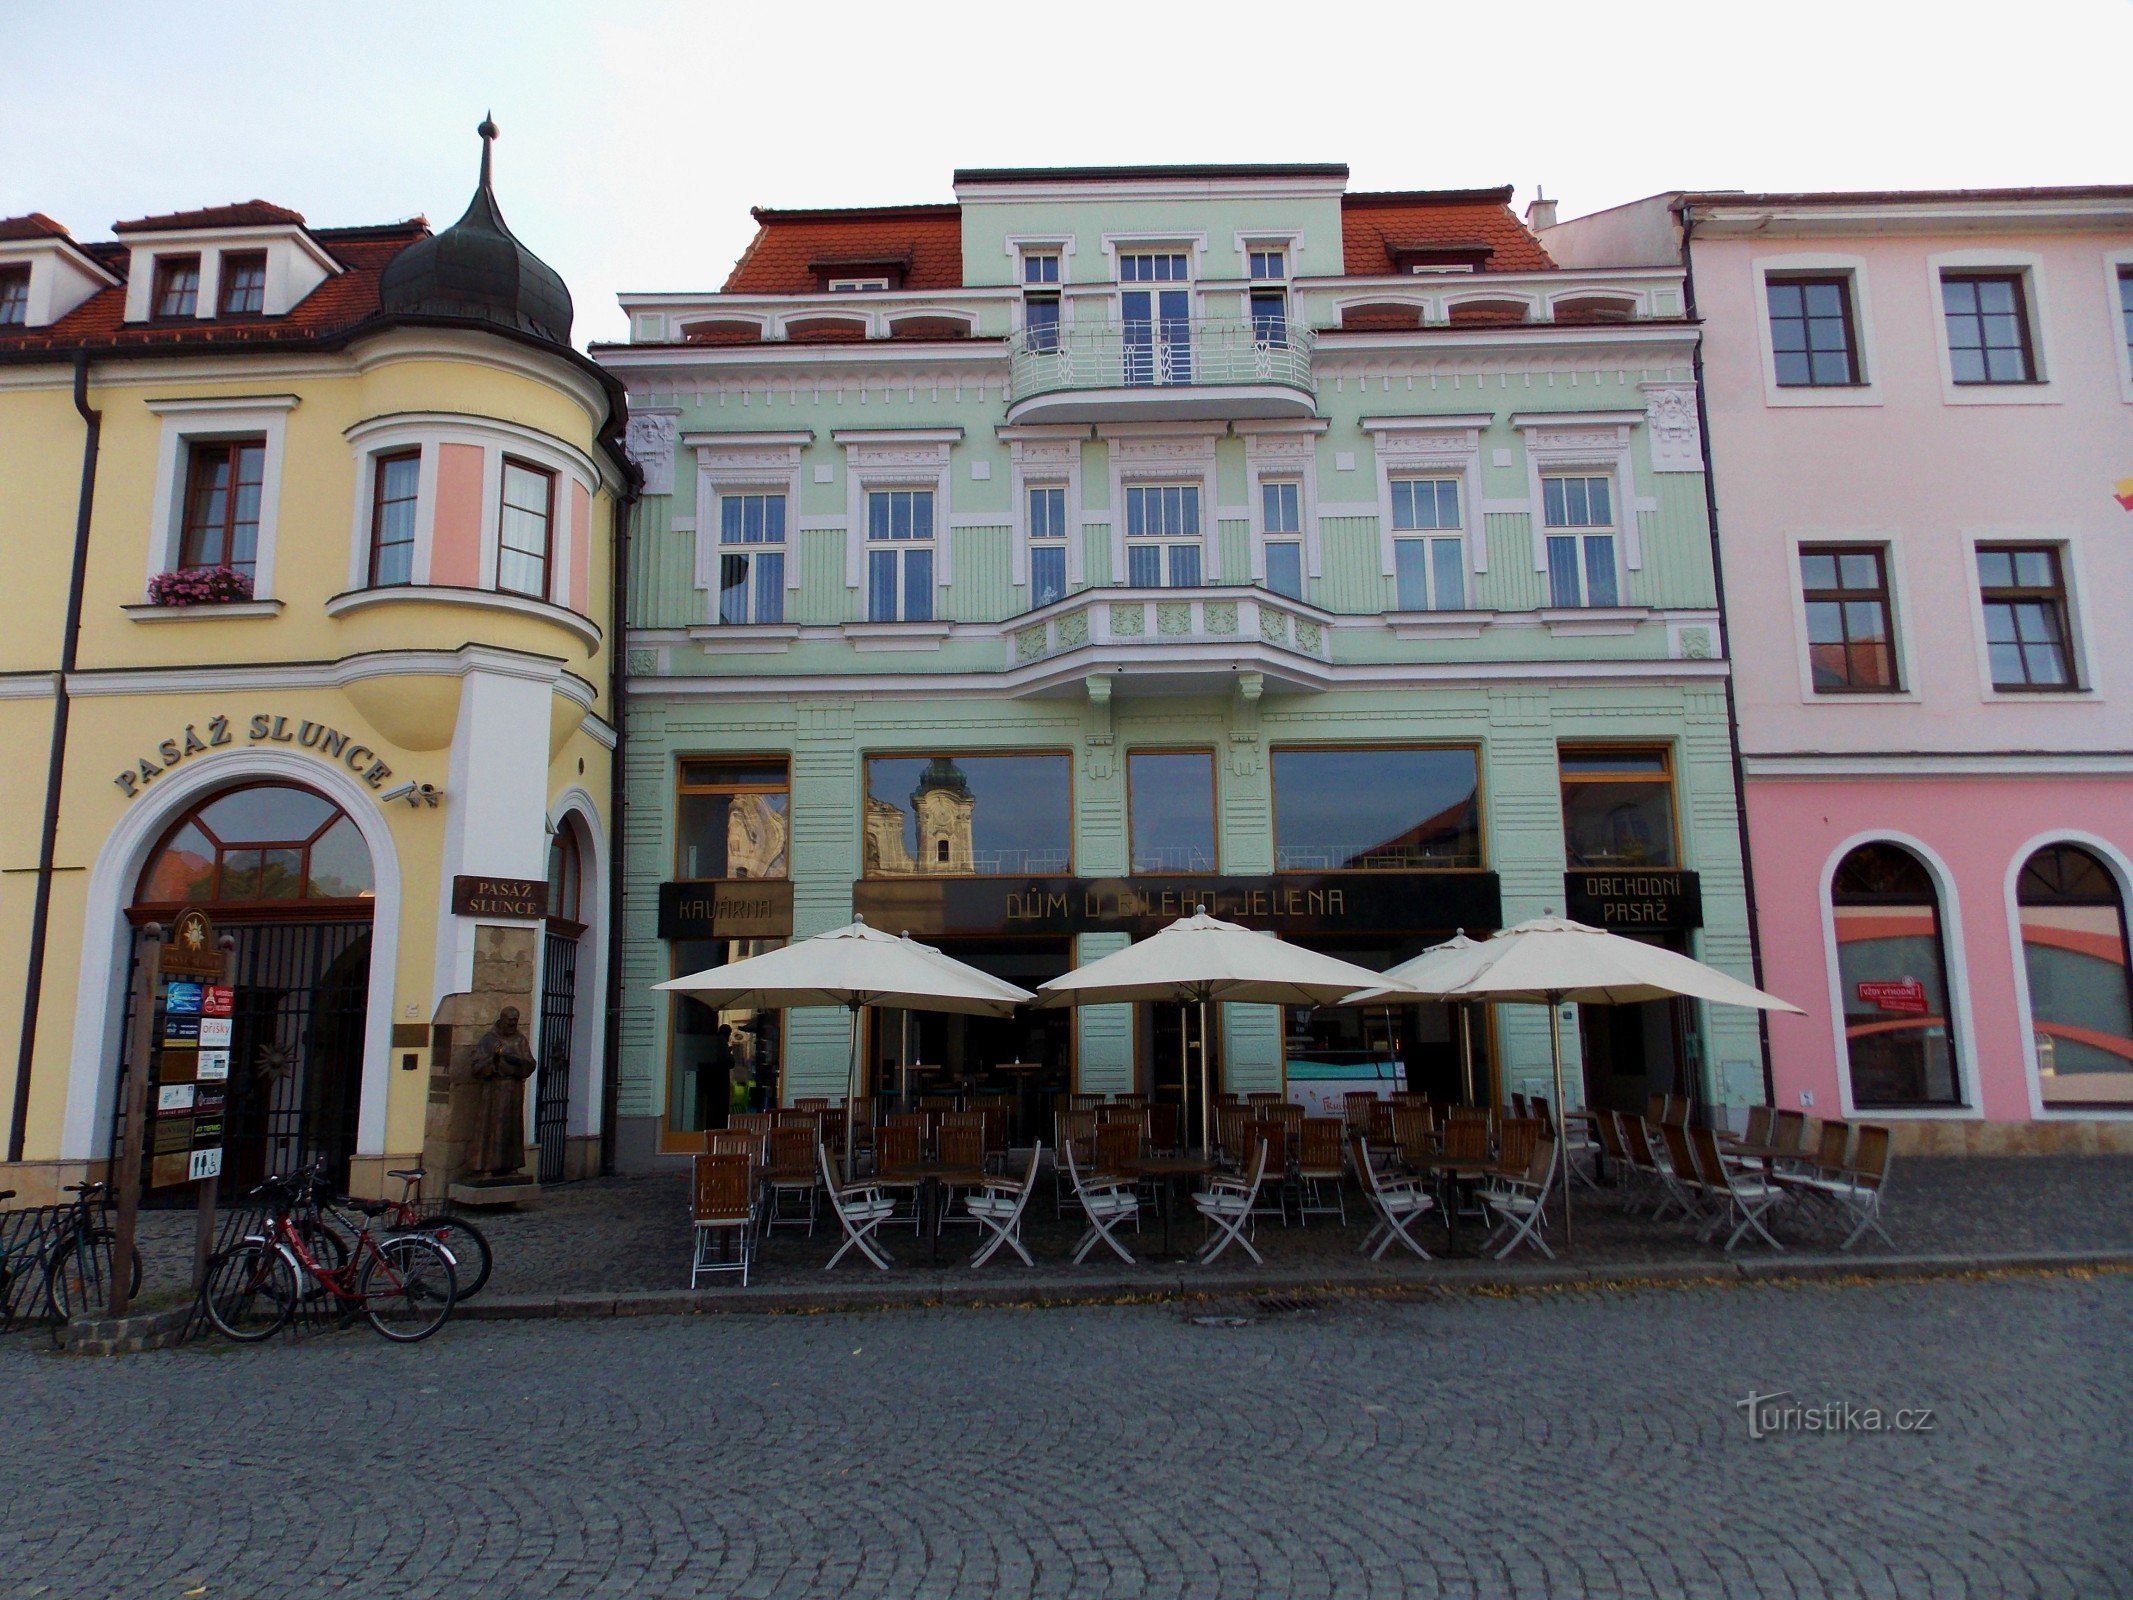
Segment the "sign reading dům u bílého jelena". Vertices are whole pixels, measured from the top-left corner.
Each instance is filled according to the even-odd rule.
[[[1703,926],[1699,874],[1683,869],[1619,869],[1573,869],[1565,874],[1566,917],[1614,932],[1681,932]]]
[[[1277,933],[1410,932],[1493,929],[1501,925],[1501,891],[1494,871],[1372,872],[1290,873],[1260,876],[1156,875],[1119,878],[876,878],[854,883],[854,909],[872,925],[917,936],[1056,935],[1103,931],[1150,932],[1204,907],[1215,918]]]
[[[521,919],[540,919],[547,915],[548,886],[545,880],[523,880],[473,875],[454,875],[451,908],[454,915],[503,917]]]

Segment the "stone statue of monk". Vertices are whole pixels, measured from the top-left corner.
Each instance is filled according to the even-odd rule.
[[[492,1027],[474,1046],[470,1075],[478,1087],[477,1116],[468,1165],[476,1175],[505,1178],[517,1174],[524,1165],[524,1084],[536,1071],[537,1062],[527,1037],[521,1032],[518,1008],[508,1005],[500,1011]]]

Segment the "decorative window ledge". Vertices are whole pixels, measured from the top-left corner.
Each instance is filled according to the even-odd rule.
[[[1399,611],[1385,613],[1384,620],[1397,638],[1404,640],[1429,639],[1476,639],[1495,618],[1495,612],[1483,610],[1445,610]]]
[[[248,601],[213,602],[179,606],[142,603],[124,605],[121,609],[134,621],[145,622],[235,620],[274,617],[282,612],[285,603],[281,599],[255,599]]]
[[[856,651],[937,651],[953,632],[952,624],[941,622],[855,622],[841,625],[843,634]]]
[[[1558,637],[1628,635],[1652,615],[1649,607],[1574,607],[1570,608],[1542,608],[1537,615],[1551,634]]]
[[[688,638],[703,643],[706,654],[724,655],[784,653],[799,639],[801,631],[797,625],[721,623],[691,627],[687,631]]]
[[[542,620],[564,628],[583,642],[589,654],[598,648],[603,636],[600,628],[589,619],[567,608],[526,596],[462,587],[417,585],[400,585],[345,591],[330,598],[324,606],[327,616],[338,617],[381,605],[402,604],[442,604],[500,611]]]

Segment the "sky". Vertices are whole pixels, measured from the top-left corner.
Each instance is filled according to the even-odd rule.
[[[753,232],[748,208],[948,201],[955,167],[1342,160],[1356,189],[1516,185],[1520,207],[1540,186],[1569,218],[1662,190],[1959,187],[2133,181],[2128,84],[2133,67],[2133,0],[1909,0],[1483,5],[1426,0],[1317,6],[1080,1],[1072,6],[676,3],[672,0],[193,3],[0,0],[0,217],[39,209],[91,239],[120,219],[260,196],[323,226],[458,217],[474,185],[482,113],[500,125],[495,187],[510,227],[571,286],[578,343],[624,336],[617,292],[716,289]]]

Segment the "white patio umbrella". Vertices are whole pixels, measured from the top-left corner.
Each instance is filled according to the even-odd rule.
[[[1213,917],[1203,910],[1176,921],[1149,938],[1039,985],[1038,1007],[1150,1001],[1198,1006],[1200,1041],[1202,1148],[1210,1146],[1210,1093],[1207,1042],[1207,1005],[1229,1001],[1285,1005],[1333,1005],[1363,987],[1404,994],[1409,986],[1363,968]]]
[[[1486,949],[1485,943],[1466,937],[1463,928],[1457,929],[1451,939],[1430,947],[1406,961],[1387,969],[1383,976],[1401,983],[1415,993],[1434,996],[1465,978],[1475,967],[1478,953]],[[1475,1100],[1469,1014],[1466,1004],[1458,1004],[1462,1069],[1466,1100],[1471,1105]],[[1400,991],[1380,988],[1350,996],[1349,1004],[1366,1004],[1397,998]]]
[[[1470,952],[1472,966],[1463,970],[1447,965],[1434,992],[1441,997],[1546,1005],[1549,1012],[1558,1159],[1565,1159],[1564,1088],[1558,1008],[1567,1003],[1627,1004],[1681,997],[1764,1010],[1798,1012],[1798,1007],[1681,954],[1546,913],[1500,932]],[[1562,1189],[1566,1247],[1572,1240],[1569,1186]]]
[[[772,1009],[841,1006],[851,1013],[847,1106],[856,1098],[858,1015],[863,1008],[889,1006],[973,1015],[1006,1016],[1033,997],[1030,992],[954,959],[907,936],[893,936],[858,921],[753,957],[656,984],[654,989],[687,994],[714,1008]],[[846,1164],[849,1177],[855,1139],[846,1139]]]

